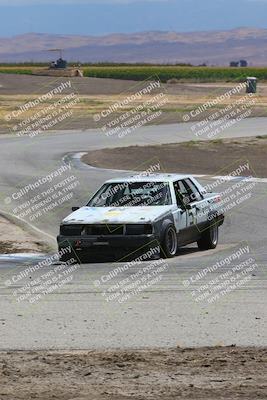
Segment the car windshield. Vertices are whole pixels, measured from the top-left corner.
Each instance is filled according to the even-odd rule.
[[[121,183],[105,183],[103,186],[89,202],[87,206],[96,207],[120,207],[153,206],[171,205],[171,199],[169,185],[167,182],[123,182]]]

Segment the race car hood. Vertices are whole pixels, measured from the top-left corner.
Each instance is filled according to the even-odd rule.
[[[167,206],[127,207],[121,207],[117,208],[113,207],[83,207],[76,211],[71,214],[63,220],[63,223],[74,224],[99,224],[103,223],[110,224],[115,224],[119,223],[124,224],[149,223],[155,221],[159,218],[170,212],[173,206],[169,205]]]

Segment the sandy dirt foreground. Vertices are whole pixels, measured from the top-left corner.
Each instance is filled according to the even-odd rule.
[[[62,399],[91,400],[110,399],[114,400],[137,399],[194,399],[232,399],[267,399],[267,348],[240,348],[234,347],[223,347],[192,349],[185,349],[179,348],[162,350],[158,349],[114,351],[69,351],[54,352],[50,351],[6,352],[0,352],[0,399],[10,400],[21,399]]]

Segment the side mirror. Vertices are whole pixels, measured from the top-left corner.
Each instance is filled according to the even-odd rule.
[[[75,206],[77,207],[73,206],[75,207],[72,207],[72,210],[73,212],[78,210],[79,209],[81,208],[79,207]]]
[[[191,210],[192,208],[191,204],[187,203],[188,204],[184,203],[181,203],[177,206],[180,206],[183,212],[185,212],[187,210]]]
[[[192,208],[191,204],[187,203],[189,204],[185,204],[184,206],[186,210],[191,210]]]

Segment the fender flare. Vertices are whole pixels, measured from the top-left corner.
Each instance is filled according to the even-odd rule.
[[[221,213],[217,210],[216,212],[209,213],[208,216],[208,225],[211,226],[215,224],[218,224],[216,225],[220,226],[224,223],[225,217],[223,213]]]
[[[174,222],[169,218],[168,218],[164,220],[161,227],[160,236],[160,242],[162,243],[167,226],[171,224],[172,225],[175,227]],[[175,229],[176,231],[176,228]]]

